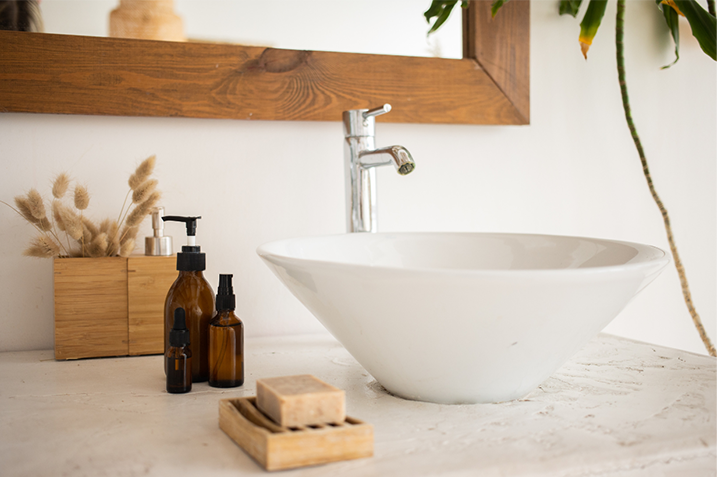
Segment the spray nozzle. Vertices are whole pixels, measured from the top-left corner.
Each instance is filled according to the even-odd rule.
[[[174,310],[174,321],[172,330],[170,332],[169,340],[172,347],[182,347],[190,344],[190,334],[186,326],[186,316],[184,308],[179,307]]]
[[[232,279],[234,275],[228,274],[220,274],[218,292],[216,298],[216,307],[217,311],[228,310],[235,310],[235,296],[233,292]]]

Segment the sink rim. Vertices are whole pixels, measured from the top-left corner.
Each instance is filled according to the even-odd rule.
[[[580,236],[545,234],[487,232],[379,232],[375,233],[351,233],[304,236],[277,240],[262,244],[255,251],[264,260],[291,262],[315,266],[334,268],[344,268],[349,267],[357,269],[398,273],[425,273],[476,276],[509,276],[524,275],[529,276],[538,275],[542,278],[548,278],[552,276],[563,277],[568,274],[577,276],[591,274],[604,274],[628,271],[642,271],[647,268],[653,268],[659,263],[659,271],[672,260],[666,251],[656,246],[628,241]],[[452,236],[505,237],[515,238],[524,237],[534,237],[538,238],[583,240],[594,243],[615,244],[632,247],[639,253],[627,263],[579,268],[533,268],[507,269],[503,268],[473,269],[380,265],[309,258],[302,258],[272,250],[291,242],[346,237],[346,240],[362,240],[357,237],[370,237],[413,236],[429,236],[448,237]]]

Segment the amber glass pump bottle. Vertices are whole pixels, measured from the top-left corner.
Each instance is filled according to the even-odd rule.
[[[195,243],[196,227],[196,220],[202,217],[191,217],[163,216],[163,220],[186,222],[188,244],[182,247],[182,252],[177,254],[177,269],[179,273],[178,277],[170,288],[165,301],[164,316],[164,331],[165,353],[169,347],[169,333],[172,328],[174,313],[177,308],[183,308],[186,312],[186,321],[190,336],[190,348],[192,352],[192,382],[200,382],[207,381],[209,376],[209,323],[214,313],[214,293],[210,285],[203,276],[203,271],[206,267],[206,256]],[[167,370],[167,361],[165,357],[165,373]]]
[[[235,297],[233,293],[232,280],[233,275],[220,275],[219,285],[216,303],[217,315],[210,321],[209,368],[209,385],[215,387],[232,387],[241,386],[244,381],[243,340],[243,322],[235,315]]]
[[[174,322],[169,339],[169,347],[165,354],[167,362],[167,383],[166,388],[169,393],[185,393],[191,391],[192,383],[192,355],[191,351],[188,347],[190,343],[189,331],[186,327],[185,312],[184,308],[176,308],[174,315]]]

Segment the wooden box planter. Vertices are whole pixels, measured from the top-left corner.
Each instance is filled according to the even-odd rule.
[[[166,294],[177,276],[176,265],[176,256],[164,257],[132,256],[127,258],[117,257],[95,258],[67,258],[54,260],[55,358],[59,360],[94,357],[159,354],[164,352],[163,329],[163,313]]]

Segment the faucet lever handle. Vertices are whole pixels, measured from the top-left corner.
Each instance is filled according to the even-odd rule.
[[[380,115],[390,112],[392,108],[390,104],[387,103],[381,106],[371,109],[362,113],[363,118],[366,119]]]

